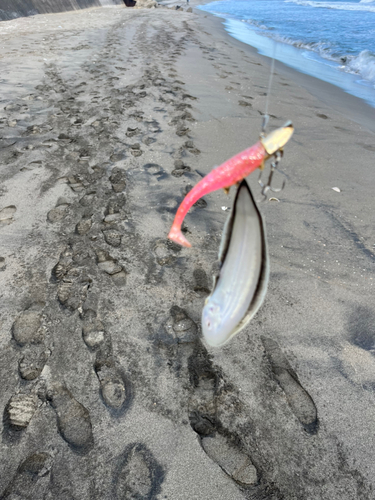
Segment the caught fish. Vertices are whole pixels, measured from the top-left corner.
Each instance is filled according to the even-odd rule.
[[[284,126],[277,129],[266,136],[261,138],[256,144],[234,156],[218,167],[213,170],[196,184],[192,190],[187,194],[178,209],[172,226],[168,236],[169,239],[185,247],[191,247],[191,245],[182,233],[181,228],[182,223],[188,211],[195,202],[203,196],[211,192],[222,188],[227,192],[231,186],[239,182],[246,177],[252,172],[258,168],[263,169],[265,161],[272,156],[279,154],[284,146],[290,139],[294,130],[291,122],[287,122]]]
[[[237,190],[233,208],[224,228],[219,254],[220,270],[218,275],[214,279],[214,286],[211,294],[207,299],[202,314],[202,328],[204,337],[208,344],[215,347],[221,346],[228,341],[246,325],[255,314],[261,305],[266,294],[269,274],[269,263],[264,223],[246,180],[243,180]]]

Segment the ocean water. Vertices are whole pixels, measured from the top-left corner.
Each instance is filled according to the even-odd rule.
[[[257,48],[260,53],[279,60],[298,70],[334,84],[364,100],[375,107],[375,0],[329,0],[325,1],[305,0],[222,0],[203,5],[200,9],[224,17],[226,30],[234,37]]]

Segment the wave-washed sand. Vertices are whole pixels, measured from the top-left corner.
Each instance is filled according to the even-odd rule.
[[[224,33],[219,20],[198,12],[191,13],[162,8],[142,10],[111,8],[41,16],[1,23],[0,180],[0,343],[2,434],[0,446],[0,499],[33,499],[305,500],[374,499],[374,425],[375,349],[373,199],[374,133],[346,117],[348,109],[329,106],[296,83],[295,74],[277,66],[270,103],[271,128],[291,118],[297,129],[281,165],[288,184],[277,200],[260,205],[267,224],[272,269],[267,300],[251,324],[222,349],[209,349],[200,338],[200,314],[211,285],[211,269],[216,260],[221,231],[233,199],[218,191],[199,201],[186,218],[186,227],[193,249],[182,249],[165,240],[177,207],[186,191],[214,166],[257,141],[270,69],[265,59]],[[257,174],[250,179],[258,196]]]

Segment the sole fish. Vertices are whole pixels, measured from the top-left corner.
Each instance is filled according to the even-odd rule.
[[[202,328],[204,337],[209,346],[220,347],[226,343],[248,323],[258,310],[262,303],[266,294],[269,274],[269,262],[264,222],[247,183],[244,179],[239,186],[236,195],[233,208],[224,228],[219,254],[220,270],[214,281],[213,291],[206,301],[202,314]]]

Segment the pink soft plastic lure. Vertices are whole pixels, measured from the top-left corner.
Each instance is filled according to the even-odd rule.
[[[258,168],[263,168],[265,160],[282,149],[293,133],[293,125],[288,121],[284,126],[272,132],[267,136],[261,139],[254,145],[231,158],[218,167],[214,169],[200,181],[193,188],[185,197],[178,209],[168,237],[172,241],[186,247],[192,247],[181,231],[181,225],[188,211],[197,200],[209,193],[222,188],[226,189],[244,179],[252,172]]]

